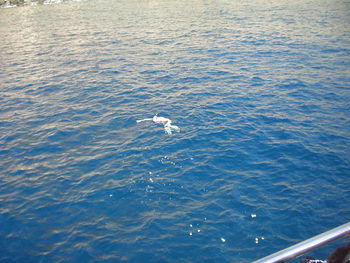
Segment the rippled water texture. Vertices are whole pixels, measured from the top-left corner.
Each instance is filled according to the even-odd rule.
[[[173,0],[102,1],[98,0],[47,5],[0,9],[0,106],[0,263],[78,262],[249,262],[339,225],[350,220],[350,121],[350,55],[350,3],[345,1],[264,1],[191,1]],[[182,131],[168,136],[162,126],[149,122],[136,123],[136,119],[151,118],[155,113],[171,119]],[[329,251],[323,250],[319,255],[325,257]]]

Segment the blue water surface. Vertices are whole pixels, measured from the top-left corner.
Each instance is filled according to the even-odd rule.
[[[350,3],[344,0],[324,1],[299,0],[197,1],[173,0],[92,0],[88,1],[0,9],[0,263],[113,262],[249,262],[337,226],[350,221]],[[181,129],[181,133],[165,134],[162,126],[151,122],[136,123],[137,119],[150,118],[155,114],[172,119]],[[331,251],[325,247],[314,254],[324,259]]]

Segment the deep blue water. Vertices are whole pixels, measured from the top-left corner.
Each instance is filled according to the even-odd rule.
[[[350,221],[350,3],[346,1],[297,0],[199,1],[169,0],[90,1],[0,9],[0,263],[73,262],[249,262],[337,226]],[[136,119],[151,118],[155,113],[171,119],[182,131],[167,136],[161,126],[150,122],[136,123]],[[315,254],[319,257],[326,257],[330,251],[326,247]]]

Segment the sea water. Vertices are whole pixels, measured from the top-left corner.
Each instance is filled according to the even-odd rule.
[[[350,221],[350,150],[350,2],[343,0],[326,1],[296,0],[201,1],[167,0],[92,0],[0,9],[0,262],[12,263],[65,262],[249,262]],[[181,133],[165,134],[163,126],[150,122],[135,123],[137,119],[151,118],[156,114],[170,119],[181,129]],[[325,248],[313,253],[316,257],[325,258],[332,250]]]

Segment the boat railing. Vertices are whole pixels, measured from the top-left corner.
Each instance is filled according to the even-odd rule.
[[[323,233],[306,240],[280,251],[253,262],[254,263],[281,263],[289,261],[298,257],[315,249],[325,245],[343,237],[350,236],[350,222],[342,225]]]

